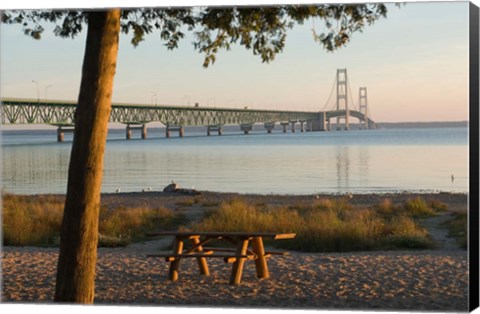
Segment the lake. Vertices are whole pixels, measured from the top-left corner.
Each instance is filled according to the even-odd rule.
[[[171,138],[165,138],[164,128],[149,129],[147,140],[139,139],[140,135],[134,132],[132,140],[125,140],[125,129],[110,129],[107,143],[102,192],[110,193],[119,189],[123,192],[136,192],[150,188],[155,191],[160,191],[173,180],[183,188],[224,192],[271,194],[358,193],[419,192],[468,192],[468,162],[469,158],[468,131],[467,127],[402,129],[353,130],[349,131],[282,133],[279,126],[269,135],[259,124],[251,134],[245,135],[236,127],[229,127],[222,136],[206,136],[206,130],[185,128],[185,137],[181,138],[174,131]],[[2,185],[4,191],[21,194],[65,193],[72,134],[66,134],[64,143],[56,142],[56,130],[2,131]]]

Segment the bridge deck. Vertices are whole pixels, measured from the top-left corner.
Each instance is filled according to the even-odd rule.
[[[131,104],[113,103],[109,122],[118,122],[126,124],[145,124],[151,122],[158,121],[167,126],[217,126],[237,124],[238,125],[245,124],[264,123],[269,124],[283,122],[302,122],[323,120],[322,123],[331,118],[339,117],[347,115],[345,110],[321,112],[297,111],[285,111],[254,109],[218,108],[207,107],[169,106],[162,105],[152,106]],[[33,124],[70,125],[74,124],[75,111],[77,104],[71,101],[50,100],[47,102],[30,99],[22,99],[2,98],[1,124]],[[365,119],[364,115],[358,111],[350,110],[348,114],[361,120]]]

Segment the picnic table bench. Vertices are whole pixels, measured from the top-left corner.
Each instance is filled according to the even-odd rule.
[[[263,233],[241,232],[155,232],[147,234],[147,236],[173,236],[174,240],[172,253],[160,254],[149,254],[148,257],[164,257],[167,262],[170,262],[169,273],[169,279],[173,281],[178,280],[180,261],[184,258],[196,258],[200,269],[200,274],[209,276],[210,274],[207,262],[207,258],[223,258],[226,263],[233,263],[230,279],[230,284],[235,285],[240,283],[244,264],[246,260],[254,260],[258,278],[268,278],[269,274],[267,262],[267,258],[273,255],[287,255],[289,252],[269,251],[265,251],[263,240],[265,238],[277,240],[282,239],[290,239],[295,237],[296,233]],[[205,245],[213,240],[222,240],[234,246],[232,247],[206,247]],[[251,242],[251,249],[248,248]],[[190,244],[187,248],[185,244]]]

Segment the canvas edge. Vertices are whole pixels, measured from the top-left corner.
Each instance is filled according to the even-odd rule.
[[[469,254],[469,311],[472,311],[479,306],[479,87],[479,8],[474,3],[470,2],[469,7],[469,37],[470,86],[469,91],[470,105],[469,116],[470,172],[469,211],[469,244],[468,242]]]

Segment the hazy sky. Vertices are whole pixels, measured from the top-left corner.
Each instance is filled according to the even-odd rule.
[[[134,49],[130,43],[130,36],[124,34],[121,39],[113,98],[114,102],[151,104],[155,100],[152,92],[157,93],[157,104],[184,105],[198,103],[202,106],[258,108],[319,111],[325,106],[331,91],[337,68],[347,68],[353,100],[358,103],[358,87],[365,86],[368,90],[368,100],[372,117],[376,122],[415,121],[456,121],[468,119],[469,48],[468,43],[468,2],[407,3],[400,8],[389,5],[388,17],[365,29],[364,33],[355,33],[350,43],[345,47],[333,53],[326,52],[312,37],[313,24],[319,32],[321,23],[317,21],[296,27],[287,34],[286,49],[269,64],[262,63],[259,57],[239,45],[228,51],[219,53],[216,63],[207,69],[202,68],[203,56],[193,49],[191,34],[180,42],[179,49],[168,51],[156,32]],[[31,80],[39,81],[40,98],[44,99],[46,88],[49,99],[76,100],[78,93],[86,30],[76,39],[59,39],[52,34],[52,26],[48,27],[39,42],[24,36],[19,26],[1,25],[1,71],[2,97],[37,98],[37,85]]]

